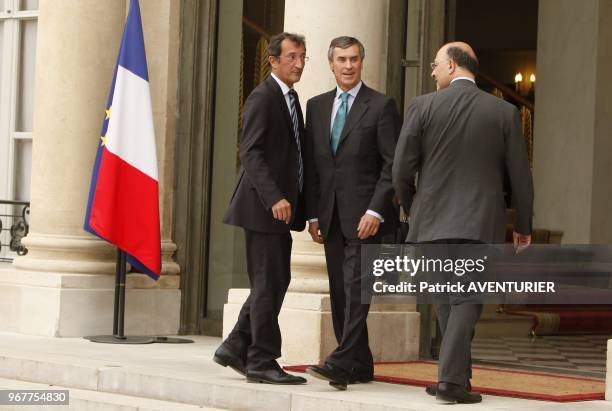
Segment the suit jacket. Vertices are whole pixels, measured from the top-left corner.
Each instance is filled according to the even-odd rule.
[[[362,84],[347,116],[335,157],[331,149],[331,116],[336,89],[312,98],[307,102],[306,147],[306,219],[318,218],[322,235],[327,237],[335,206],[337,208],[343,235],[347,238],[357,238],[357,229],[360,219],[368,209],[378,213],[385,218],[379,229],[380,234],[390,233],[397,228],[398,216],[393,204],[394,193],[391,180],[391,166],[400,126],[400,121],[394,101],[390,98]]]
[[[270,76],[253,90],[245,102],[243,113],[243,132],[239,150],[241,165],[230,204],[223,221],[228,224],[239,226],[250,230],[271,233],[286,233],[290,229],[300,231],[305,227],[303,200],[299,192],[298,171],[298,150],[293,133],[290,113],[280,87],[276,81]],[[289,226],[282,221],[274,219],[271,208],[276,202],[284,198],[291,203],[292,209],[292,221]],[[299,123],[301,146],[303,147],[304,126],[301,108],[297,100],[296,105]]]
[[[474,240],[489,243],[503,243],[505,238],[506,217],[504,195],[504,174],[508,173],[517,213],[515,231],[530,235],[532,226],[533,186],[526,148],[516,107],[499,98],[478,89],[475,84],[467,80],[457,80],[445,89],[415,98],[408,109],[399,139],[393,167],[393,183],[403,205],[410,210],[410,227],[407,242],[420,242],[451,238]],[[418,173],[418,182],[416,192],[413,184]]]

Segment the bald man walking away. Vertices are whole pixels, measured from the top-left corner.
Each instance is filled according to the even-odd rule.
[[[407,241],[414,243],[468,244],[492,244],[504,242],[506,222],[503,184],[505,172],[508,173],[516,211],[514,242],[517,253],[529,246],[531,239],[533,199],[533,186],[524,139],[522,135],[518,111],[515,106],[478,89],[475,83],[478,66],[476,55],[469,45],[459,42],[445,44],[437,53],[435,61],[431,63],[433,77],[437,84],[438,91],[414,99],[407,112],[396,150],[392,174],[394,187],[405,209],[410,211],[410,226]],[[482,311],[482,305],[451,300],[447,303],[436,305],[442,336],[439,359],[438,384],[427,387],[427,392],[442,401],[452,403],[476,403],[482,400],[480,394],[471,392],[471,358],[470,351],[475,325]],[[418,174],[418,184],[415,192],[414,183]]]

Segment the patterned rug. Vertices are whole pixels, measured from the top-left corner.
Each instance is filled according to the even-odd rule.
[[[548,373],[521,371],[490,367],[473,367],[473,375],[472,382],[473,390],[483,394],[559,402],[594,400],[604,399],[605,387],[605,381],[600,379],[578,377]],[[374,372],[376,381],[419,386],[424,386],[433,383],[437,380],[437,363],[428,361],[411,361],[398,363],[376,363]],[[305,372],[306,365],[285,367],[286,370],[297,372]]]

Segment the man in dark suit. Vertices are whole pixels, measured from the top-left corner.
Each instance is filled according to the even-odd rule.
[[[504,195],[504,174],[508,174],[516,208],[514,243],[518,253],[530,244],[532,227],[533,187],[524,139],[522,135],[518,111],[515,106],[478,89],[474,80],[478,70],[477,58],[470,46],[463,42],[445,44],[438,52],[432,65],[432,76],[437,84],[438,91],[414,99],[407,112],[395,155],[393,169],[393,183],[403,205],[410,210],[410,228],[407,241],[414,243],[468,244],[473,243],[504,243],[506,222]],[[482,311],[482,304],[437,304],[438,318],[443,338],[440,350],[438,384],[427,388],[427,392],[446,402],[472,403],[481,401],[481,396],[470,391],[471,366],[470,347],[476,323]],[[416,193],[413,184],[418,173]]]
[[[329,381],[333,387],[344,391],[348,383],[372,381],[373,377],[373,360],[369,347],[366,320],[370,305],[361,302],[361,244],[379,243],[382,235],[394,232],[399,221],[393,205],[393,190],[391,182],[391,165],[400,125],[399,115],[392,99],[366,86],[361,80],[364,46],[353,37],[339,37],[331,41],[328,53],[330,67],[336,79],[337,87],[330,91],[310,99],[307,104],[306,173],[306,216],[309,222],[309,231],[314,241],[324,244],[330,289],[332,319],[338,346],[327,358],[324,365],[309,367],[308,372],[312,375]]]
[[[249,382],[280,384],[301,384],[307,382],[304,378],[286,374],[275,360],[281,356],[281,336],[278,317],[290,280],[290,260],[292,241],[290,230],[302,231],[305,226],[302,196],[304,182],[302,148],[304,131],[302,113],[297,95],[291,86],[300,80],[306,59],[305,40],[301,35],[282,33],[271,38],[268,50],[268,60],[271,67],[271,76],[253,90],[245,102],[242,140],[240,146],[241,165],[235,189],[223,222],[244,228],[246,243],[247,267],[251,288],[250,293],[240,312],[235,327],[215,353],[213,360],[224,366],[229,366],[246,377]]]

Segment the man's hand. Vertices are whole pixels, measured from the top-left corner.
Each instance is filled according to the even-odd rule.
[[[531,235],[526,235],[515,232],[513,232],[513,242],[515,250],[515,253],[518,254],[528,248],[531,243]]]
[[[283,221],[287,224],[289,224],[291,220],[291,204],[287,200],[283,198],[272,206],[272,212],[275,219]]]
[[[324,242],[323,238],[320,233],[319,228],[319,222],[317,221],[313,221],[315,222],[310,222],[309,225],[308,232],[309,232],[311,236],[313,241],[320,244],[323,244]]]
[[[358,233],[358,238],[363,240],[371,236],[376,235],[379,229],[380,224],[380,220],[376,217],[366,213],[362,217],[360,221],[357,229]]]

